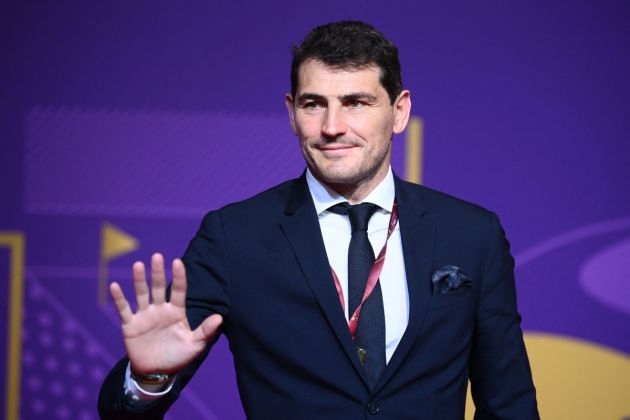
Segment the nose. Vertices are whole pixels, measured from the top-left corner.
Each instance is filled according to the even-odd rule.
[[[335,138],[341,136],[345,134],[347,130],[347,126],[344,119],[343,111],[334,107],[330,106],[326,109],[322,123],[321,132],[322,130],[322,135],[328,138]]]

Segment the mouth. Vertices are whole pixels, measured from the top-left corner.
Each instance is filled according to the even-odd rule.
[[[317,145],[316,148],[323,151],[337,151],[350,149],[356,147],[356,146],[352,144],[334,143],[334,144]]]
[[[330,144],[316,145],[315,148],[326,158],[337,159],[342,158],[347,155],[351,153],[357,146],[352,144],[338,143],[332,143]]]

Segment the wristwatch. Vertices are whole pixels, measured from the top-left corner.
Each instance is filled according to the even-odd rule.
[[[162,374],[157,373],[144,375],[135,373],[132,371],[130,371],[130,377],[142,391],[150,393],[159,393],[167,389],[171,384],[175,378],[176,375]]]
[[[147,385],[152,387],[162,385],[168,384],[170,382],[171,376],[167,374],[156,374],[158,373],[145,375],[135,373],[131,370],[131,377],[138,385],[142,386]]]
[[[126,402],[134,406],[138,404],[144,404],[148,401],[158,398],[165,394],[169,391],[177,377],[177,373],[167,374],[158,373],[145,375],[136,373],[131,369],[131,364],[128,362],[125,374],[125,381],[124,394]]]

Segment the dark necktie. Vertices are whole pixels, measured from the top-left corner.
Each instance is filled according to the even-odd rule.
[[[330,211],[348,215],[352,230],[352,234],[348,252],[348,308],[350,317],[362,300],[368,278],[375,260],[374,252],[368,238],[367,229],[369,220],[379,207],[374,204],[366,203],[355,205],[344,203],[333,207]],[[374,387],[384,370],[386,362],[385,347],[385,321],[381,288],[379,281],[362,307],[355,336],[355,342],[358,356],[364,367],[371,387]]]

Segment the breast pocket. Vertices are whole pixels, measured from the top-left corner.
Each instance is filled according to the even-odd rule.
[[[443,308],[464,303],[471,299],[473,295],[472,287],[460,287],[460,288],[453,290],[443,294],[437,294],[432,296],[430,302],[429,309],[434,310]]]

